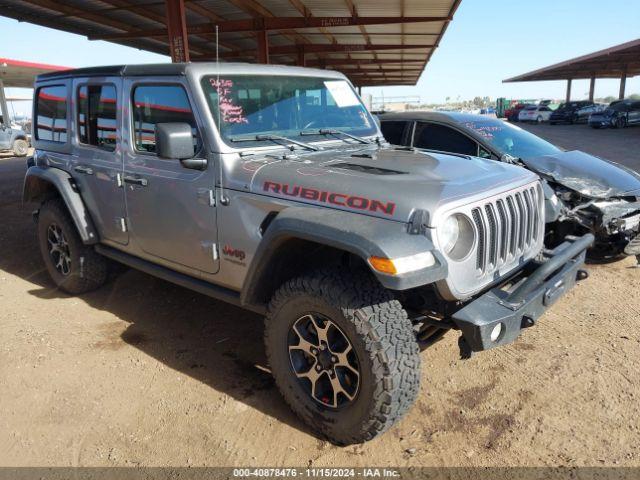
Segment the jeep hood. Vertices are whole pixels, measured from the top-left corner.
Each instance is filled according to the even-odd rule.
[[[407,222],[415,210],[426,210],[431,219],[435,211],[445,205],[449,206],[467,204],[497,193],[535,181],[537,176],[524,169],[503,163],[476,158],[401,149],[389,147],[380,148],[368,147],[345,150],[334,149],[301,155],[296,159],[265,159],[248,161],[242,169],[255,170],[250,181],[250,190],[256,193],[335,208],[357,211],[361,213]],[[359,208],[363,205],[393,205],[393,208]],[[356,197],[347,205],[340,205],[348,197]],[[341,202],[327,202],[338,197]]]
[[[579,193],[587,197],[598,199],[629,196],[640,196],[640,175],[627,167],[588,154],[580,151],[568,151],[551,155],[522,159],[526,166],[542,176]]]

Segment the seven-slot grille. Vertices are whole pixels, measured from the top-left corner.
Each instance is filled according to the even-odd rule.
[[[541,212],[541,192],[539,184],[507,195],[472,209],[471,214],[477,230],[478,240],[476,255],[476,267],[482,274],[490,272],[511,261],[518,255],[535,245],[543,231]]]

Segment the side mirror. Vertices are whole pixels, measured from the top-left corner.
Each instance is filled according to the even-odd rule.
[[[185,168],[202,169],[206,166],[206,159],[194,159],[194,147],[192,129],[188,123],[157,123],[155,131],[156,153],[160,158],[175,159],[179,159]]]

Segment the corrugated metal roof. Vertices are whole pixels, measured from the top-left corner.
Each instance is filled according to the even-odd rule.
[[[298,20],[296,26],[268,29],[271,63],[295,64],[302,48],[308,65],[344,71],[357,86],[415,84],[442,37],[461,0],[184,0],[191,61],[211,60],[215,54],[213,27],[229,21],[260,19]],[[166,55],[170,52],[166,29],[164,0],[4,0],[0,15],[87,36],[93,39],[101,38],[121,44]],[[257,42],[255,30],[245,29],[241,31],[221,31],[219,53],[224,60],[256,62]],[[322,25],[298,25],[303,18],[320,18]]]
[[[630,76],[640,75],[640,39],[632,41],[559,63],[524,74],[504,80],[504,82],[536,81],[543,80],[560,80],[594,78],[619,78],[623,75]]]

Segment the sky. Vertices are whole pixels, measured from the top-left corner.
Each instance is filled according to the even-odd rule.
[[[465,100],[480,96],[515,98],[565,98],[566,81],[502,84],[503,79],[638,38],[640,34],[640,0],[463,0],[426,69],[416,86],[366,88],[362,91],[376,97],[415,96],[425,103],[444,103],[446,98]],[[169,57],[101,41],[89,41],[85,37],[0,17],[0,57],[75,67],[129,63],[169,62]],[[601,79],[596,82],[595,97],[618,96],[619,80]],[[574,100],[588,98],[589,80],[573,81],[572,90]],[[627,80],[626,94],[640,93],[640,75]],[[15,113],[26,113],[31,107],[25,102],[14,102]],[[8,88],[8,95],[30,95],[29,91]]]

